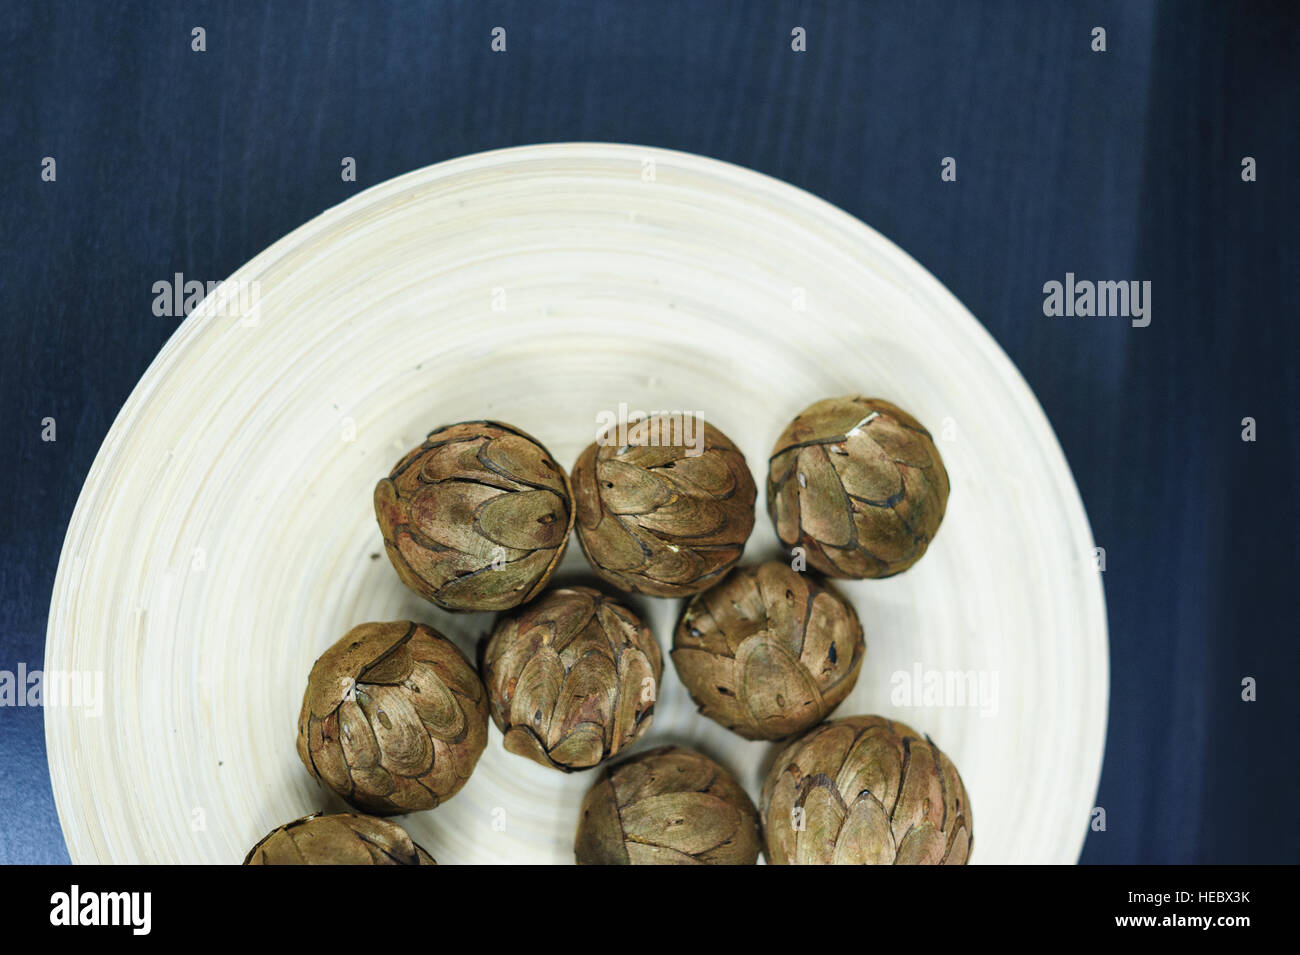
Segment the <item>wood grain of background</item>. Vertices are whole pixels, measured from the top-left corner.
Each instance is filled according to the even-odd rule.
[[[1293,676],[1300,668],[1293,601],[1298,561],[1297,216],[1300,198],[1295,171],[1300,17],[1290,4],[570,2],[371,4],[362,9],[317,3],[7,4],[0,16],[0,391],[8,476],[0,509],[0,669],[41,666],[49,594],[65,527],[89,464],[123,400],[177,323],[152,313],[153,283],[174,276],[219,280],[290,229],[362,188],[428,163],[489,148],[553,140],[614,140],[693,151],[753,168],[812,191],[879,229],[933,272],[984,322],[1030,383],[1059,435],[1108,563],[1105,577],[1111,638],[1111,716],[1099,804],[1107,810],[1107,830],[1089,836],[1084,862],[1297,862],[1300,838],[1277,812],[1297,794]],[[66,860],[49,791],[39,710],[0,708],[0,861]],[[1044,316],[1042,284],[1070,272],[1082,278],[1152,281],[1152,325]],[[1241,679],[1258,678],[1259,702],[1241,703]],[[492,27],[507,27],[507,53],[489,50]],[[791,27],[807,29],[807,53],[790,51]],[[357,182],[340,181],[341,157],[357,158]],[[1258,182],[1241,182],[1241,157],[1257,159]],[[1108,52],[1090,51],[1092,27],[1106,27]],[[958,181],[940,181],[942,157],[957,159]],[[1241,442],[1241,418],[1257,419],[1258,441]],[[57,182],[40,181],[44,156],[57,158]],[[190,50],[192,27],[206,28],[207,52]],[[42,418],[57,419],[57,442],[41,441]]]

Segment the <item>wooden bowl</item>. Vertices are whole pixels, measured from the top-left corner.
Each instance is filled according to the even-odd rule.
[[[466,419],[502,419],[538,437],[566,468],[596,435],[598,414],[619,409],[700,411],[743,449],[761,490],[771,446],[790,418],[818,398],[857,392],[898,402],[934,432],[953,483],[946,519],[926,557],[900,577],[841,584],[866,627],[868,650],[858,685],[836,714],[880,713],[927,732],[957,763],[972,798],[976,863],[1075,862],[1086,833],[1100,770],[1107,711],[1107,636],[1103,593],[1084,507],[1048,421],[1021,375],[972,315],[913,259],[861,222],[805,192],[748,170],[692,155],[624,144],[549,144],[478,154],[428,167],[369,189],[296,230],[237,271],[225,295],[211,295],[179,326],[123,407],[90,471],[67,533],[49,614],[46,671],[103,674],[102,705],[47,707],[46,730],[53,789],[73,862],[235,863],[274,826],[340,803],[307,775],[295,752],[296,718],[312,661],[343,633],[360,622],[409,618],[433,624],[472,656],[492,617],[443,613],[404,588],[386,559],[370,501],[374,483],[434,426]],[[439,809],[397,818],[440,863],[571,862],[579,805],[597,773],[561,774],[505,752],[497,730],[467,787]],[[698,715],[669,663],[651,728],[636,749],[683,742],[722,760],[756,798],[774,744],[747,742]],[[633,599],[667,652],[680,600]],[[761,491],[747,561],[778,554]],[[584,558],[572,542],[557,580],[586,582]]]

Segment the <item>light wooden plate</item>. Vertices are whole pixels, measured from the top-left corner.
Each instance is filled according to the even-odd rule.
[[[74,862],[236,863],[273,826],[338,803],[309,777],[295,756],[295,724],[310,664],[347,629],[363,621],[409,618],[430,622],[470,653],[492,617],[443,613],[403,588],[385,557],[370,503],[373,484],[431,428],[464,419],[495,418],[528,430],[566,465],[595,437],[597,413],[619,409],[701,411],[743,449],[761,489],[771,446],[789,418],[818,398],[856,392],[897,401],[934,432],[953,482],[947,517],[926,558],[898,578],[844,584],[867,630],[868,651],[859,683],[838,714],[884,713],[929,734],[956,762],[971,794],[977,863],[1076,861],[1088,827],[1105,737],[1108,676],[1104,600],[1085,511],[1051,427],[1027,385],[985,330],[937,280],[878,233],[816,197],[748,170],[691,155],[622,144],[552,144],[485,153],[431,166],[370,189],[302,226],[241,268],[246,309],[209,297],[169,340],[124,406],[92,467],[68,530],[50,608],[46,670],[104,674],[103,708],[47,707],[46,730],[53,789]],[[398,819],[440,862],[570,862],[580,800],[597,773],[560,774],[505,752],[496,728],[469,784],[442,808]],[[756,798],[772,745],[744,741],[697,715],[669,663],[646,747],[672,741],[695,745],[726,763]],[[983,706],[924,694],[928,680],[983,679]],[[634,599],[667,651],[679,600]],[[748,559],[775,556],[777,545],[761,497]],[[584,558],[572,543],[559,579],[580,580]]]

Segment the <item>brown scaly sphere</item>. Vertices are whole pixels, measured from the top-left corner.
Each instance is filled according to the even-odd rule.
[[[588,446],[575,464],[572,477],[579,543],[596,574],[620,590],[670,597],[691,595],[709,587],[739,561],[754,522],[756,488],[741,451],[717,429],[692,415],[659,415],[629,425],[626,446],[601,441]],[[702,432],[702,451],[682,436],[698,438]]]
[[[405,456],[375,488],[374,507],[389,558],[405,585],[447,610],[500,611],[514,607],[538,595],[562,558],[575,519],[567,476],[542,445],[520,430],[497,422],[477,421],[441,427]]]
[[[703,714],[748,739],[779,739],[801,732],[822,721],[847,696],[857,680],[866,648],[862,628],[851,605],[821,584],[777,561],[735,569],[719,584],[690,600],[675,632],[671,656],[678,674]]]
[[[661,653],[652,633],[629,609],[591,588],[577,587],[549,590],[539,600],[498,621],[484,652],[484,677],[492,718],[504,735],[505,749],[550,767],[568,771],[589,768],[630,745],[650,725],[662,667]]]
[[[907,569],[922,557],[942,522],[949,493],[949,479],[932,437],[913,416],[886,401],[855,396],[821,400],[796,416],[777,441],[770,460],[767,487],[768,510],[781,543],[788,548],[803,547],[809,564],[826,575],[843,578],[886,577]]]
[[[313,814],[275,829],[250,850],[243,865],[436,865],[435,860],[400,827],[390,822],[361,814],[341,813],[329,815]]]
[[[581,865],[638,864],[692,864],[755,865],[760,846],[756,809],[742,787],[726,770],[700,753],[668,745],[630,758],[606,770],[585,798],[575,843],[576,862]]]
[[[299,719],[298,752],[307,770],[354,806],[379,815],[430,809],[454,795],[466,782],[485,747],[487,734],[487,697],[473,667],[456,646],[428,626],[407,621],[362,624],[347,633],[317,660],[310,674]]]
[[[973,844],[973,822],[969,800],[955,765],[930,741],[905,724],[875,716],[856,716],[821,724],[779,754],[764,783],[761,804],[768,862],[772,864],[966,864]]]

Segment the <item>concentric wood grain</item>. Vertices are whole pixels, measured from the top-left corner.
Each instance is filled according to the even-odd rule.
[[[248,263],[235,277],[261,283],[256,324],[200,307],[167,343],[122,410],[92,468],[67,533],[49,618],[46,670],[104,671],[104,713],[49,707],[46,726],[53,790],[74,862],[237,862],[272,827],[338,803],[310,779],[295,756],[295,721],[311,662],[356,623],[409,618],[432,623],[472,655],[491,617],[442,613],[404,589],[388,563],[369,502],[374,483],[433,426],[474,417],[505,420],[535,435],[567,466],[594,437],[599,410],[698,410],[739,445],[761,485],[771,445],[791,416],[821,397],[858,392],[897,401],[934,431],[953,484],[947,517],[926,558],[900,577],[842,585],[866,627],[868,649],[858,686],[836,713],[883,713],[927,731],[960,768],[975,814],[975,862],[1074,862],[1082,845],[1100,769],[1108,695],[1105,608],[1085,513],[1050,426],[1022,378],[983,329],[939,283],[886,239],[833,207],[774,179],[698,157],[626,145],[546,145],[476,155],[420,170],[367,191],[308,223]],[[504,752],[497,729],[468,785],[442,808],[397,819],[440,862],[570,862],[578,809],[595,773],[561,774]],[[756,799],[772,744],[745,741],[699,716],[668,666],[652,728],[637,749],[682,742],[724,761]],[[914,667],[997,673],[998,711],[891,703],[891,676]],[[680,600],[633,599],[666,650]],[[747,560],[773,556],[776,541],[761,502]],[[584,582],[581,552],[571,545],[556,582]]]

